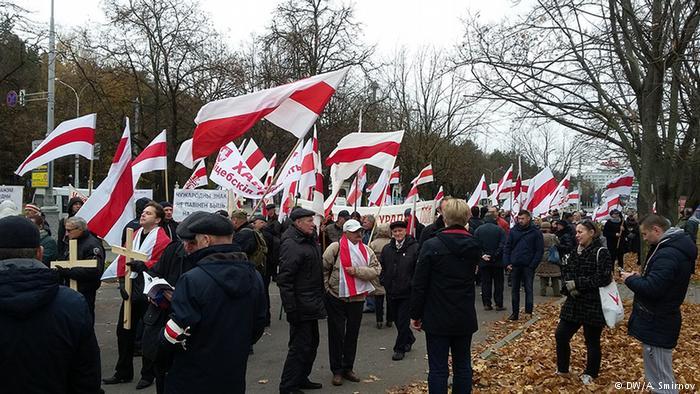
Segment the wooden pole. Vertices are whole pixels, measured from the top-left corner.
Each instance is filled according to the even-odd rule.
[[[125,248],[114,246],[112,246],[112,251],[117,254],[125,257],[125,281],[124,290],[128,295],[128,299],[124,301],[124,307],[123,326],[125,330],[131,330],[131,319],[132,305],[131,300],[132,294],[132,287],[131,268],[128,263],[136,259],[145,261],[149,258],[146,254],[133,250],[133,236],[134,230],[130,228],[127,228],[126,235],[126,243]]]
[[[66,261],[55,261],[51,262],[51,268],[57,268],[55,267],[65,268],[69,269],[78,267],[87,268],[96,268],[98,261],[93,259],[94,260],[78,260],[78,250],[77,239],[69,239],[69,259]],[[70,279],[69,284],[71,289],[78,291],[77,281],[74,279]]]
[[[280,167],[282,169],[276,173],[271,182],[266,189],[264,194],[254,207],[252,212],[257,211],[265,197],[276,183],[281,173],[284,169],[288,162],[291,158],[303,140],[303,137],[298,139],[298,140]]]
[[[88,188],[88,197],[90,197],[93,187],[93,173],[94,153],[94,144],[93,147],[93,160],[90,160],[89,169]]]
[[[169,196],[169,187],[168,176],[168,172],[167,167],[164,171],[164,175],[165,191],[165,199],[166,201],[170,201]]]

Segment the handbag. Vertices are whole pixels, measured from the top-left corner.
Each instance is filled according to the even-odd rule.
[[[622,301],[617,284],[611,276],[611,282],[607,285],[603,287],[599,287],[599,293],[602,310],[606,324],[609,328],[613,328],[624,319],[624,309],[622,303]],[[597,263],[598,258],[601,248],[598,251],[596,258]]]

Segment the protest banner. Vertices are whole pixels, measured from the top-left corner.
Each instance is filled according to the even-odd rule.
[[[389,224],[395,221],[404,220],[404,213],[406,209],[413,209],[413,203],[408,204],[382,206],[380,211],[380,206],[366,207],[357,207],[357,212],[364,216],[370,214],[375,216],[378,224]],[[433,224],[432,212],[434,200],[416,202],[416,209],[419,222],[425,225]],[[335,204],[332,209],[334,219],[341,210],[353,211],[353,207],[343,205]],[[311,209],[311,201],[299,199],[296,203],[306,209]]]
[[[23,186],[0,186],[0,202],[7,200],[11,200],[15,204],[18,209],[22,209],[23,203]]]
[[[192,213],[198,211],[211,212],[215,212],[219,210],[229,210],[228,204],[227,191],[223,190],[189,189],[176,189],[174,194],[173,209],[173,217],[177,222],[181,221]]]

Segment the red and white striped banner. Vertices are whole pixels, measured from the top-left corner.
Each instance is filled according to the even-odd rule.
[[[264,154],[252,138],[251,138],[241,153],[241,154],[247,165],[251,170],[256,177],[256,178],[261,179],[266,174],[269,167],[269,163],[265,158]]]
[[[96,125],[96,114],[90,114],[81,117],[64,121],[57,126],[18,167],[15,173],[20,176],[38,167],[58,158],[71,155],[79,155],[84,157],[89,160],[93,160],[93,153],[94,137]]]
[[[192,139],[186,141],[182,144],[176,160],[192,169],[195,161],[208,156],[229,142],[241,136],[263,118],[299,138],[303,138],[324,109],[350,67],[346,67],[340,70],[329,72],[284,85],[240,96],[213,101],[203,106],[195,119],[196,126]]]
[[[135,216],[134,199],[134,188],[131,167],[131,143],[128,117],[126,120],[126,125],[122,136],[117,148],[113,161],[106,178],[93,192],[90,197],[75,215],[85,219],[89,230],[105,240],[108,244],[120,246],[123,229]]]
[[[208,181],[205,162],[203,158],[199,163],[191,176],[184,185],[182,189],[195,189],[199,187],[206,186],[208,185]]]
[[[606,185],[605,190],[602,195],[602,198],[619,195],[630,195],[632,187],[634,180],[634,174],[632,170],[628,170],[628,171],[616,178],[612,180]]]
[[[549,203],[551,199],[551,194],[554,193],[557,187],[557,182],[548,166],[543,169],[535,177],[531,179],[528,189],[527,196],[524,200],[524,206],[534,218],[547,213],[549,209]]]
[[[389,183],[392,184],[396,184],[400,183],[400,167],[398,166],[392,170],[389,178]]]
[[[500,199],[509,197],[510,196],[506,193],[510,193],[513,184],[512,180],[513,174],[513,164],[509,168],[493,189],[491,196],[491,202],[494,206],[498,205],[498,200]]]
[[[481,200],[489,198],[489,192],[488,185],[486,182],[484,173],[482,176],[474,191],[471,195],[467,203],[470,207],[477,206]]]
[[[432,163],[423,168],[420,172],[417,177],[412,180],[411,184],[412,186],[406,198],[405,202],[412,202],[419,198],[417,186],[431,182],[433,182],[433,176]]]
[[[163,170],[167,170],[167,151],[166,130],[164,130],[159,134],[153,140],[132,162],[132,168],[133,184],[136,185],[141,175],[148,172]]]
[[[310,200],[316,183],[316,156],[314,150],[313,137],[306,142],[302,151],[301,170],[301,174],[299,184],[299,192],[302,198]]]
[[[350,206],[354,206],[356,205],[361,206],[362,192],[366,183],[367,179],[366,172],[366,167],[362,166],[358,172],[355,179],[350,183],[350,189],[346,198],[347,204]]]
[[[614,209],[622,210],[622,207],[620,195],[613,195],[615,196],[610,196],[594,211],[593,216],[593,221],[600,221],[606,219],[610,217],[609,213]]]
[[[437,207],[438,206],[444,198],[444,193],[443,188],[441,185],[434,199]]]

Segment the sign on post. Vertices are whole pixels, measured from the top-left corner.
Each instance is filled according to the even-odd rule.
[[[173,207],[173,219],[177,221],[181,221],[192,213],[198,211],[210,212],[212,213],[221,210],[229,211],[227,190],[186,189],[176,189],[174,194]]]
[[[31,184],[32,188],[48,188],[49,184],[48,167],[47,165],[42,165],[33,170],[32,169],[32,173]]]
[[[11,200],[15,205],[19,209],[21,209],[23,205],[23,186],[0,186],[0,202],[7,200]]]

